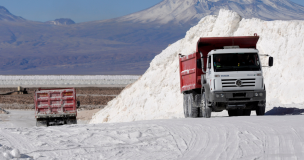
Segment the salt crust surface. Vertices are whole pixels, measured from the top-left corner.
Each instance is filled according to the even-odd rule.
[[[31,75],[27,76],[21,75],[22,76],[6,75],[0,75],[0,80],[17,80],[21,79],[24,80],[51,80],[68,79],[66,80],[74,79],[72,80],[79,79],[117,79],[137,79],[141,76],[125,75]]]
[[[160,119],[179,118],[183,117],[183,96],[180,92],[179,67],[178,54],[188,55],[195,52],[197,40],[201,37],[216,37],[239,36],[253,36],[256,32],[260,37],[257,47],[261,54],[268,54],[274,57],[274,66],[271,68],[263,68],[264,75],[267,93],[267,110],[280,106],[304,108],[304,21],[265,21],[258,19],[243,19],[235,12],[228,10],[221,10],[218,16],[207,16],[201,20],[198,24],[189,30],[184,38],[171,45],[154,58],[150,64],[150,67],[142,77],[130,86],[125,89],[102,110],[94,115],[90,123],[119,122],[124,122],[142,120]],[[227,115],[227,112],[221,112],[211,115]],[[267,65],[265,58],[262,64]]]
[[[0,86],[26,86],[47,85],[93,85],[114,84],[129,84],[134,82],[141,76],[131,75],[38,75],[20,76],[4,75],[0,75]]]

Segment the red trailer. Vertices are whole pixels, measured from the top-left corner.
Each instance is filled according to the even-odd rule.
[[[66,88],[64,89],[38,89],[35,93],[34,97],[35,105],[35,110],[36,126],[47,126],[55,124],[76,124],[77,122],[76,118],[77,114],[77,107],[79,107],[79,102],[76,101],[76,92],[75,88]]]

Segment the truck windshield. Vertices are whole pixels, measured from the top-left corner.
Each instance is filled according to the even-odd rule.
[[[260,71],[260,62],[257,53],[231,53],[227,54],[214,54],[213,57],[213,61],[214,71],[217,72],[237,71]]]

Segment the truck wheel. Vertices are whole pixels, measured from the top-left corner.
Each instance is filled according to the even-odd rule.
[[[77,120],[76,117],[74,118],[70,118],[66,120],[66,124],[77,124]]]
[[[257,116],[265,115],[265,106],[260,107],[262,106],[257,106],[256,113]]]
[[[251,114],[251,110],[249,109],[244,109],[243,112],[243,116],[250,116]]]
[[[187,107],[188,114],[188,117],[194,118],[198,117],[198,113],[199,109],[195,104],[194,99],[194,95],[195,94],[192,93],[188,94],[187,99],[188,97],[187,104],[188,109]]]
[[[228,110],[228,115],[231,116],[243,116],[244,114],[244,110],[242,109],[231,109],[233,110]]]
[[[46,120],[36,120],[36,126],[39,127],[41,126],[46,127],[48,126],[48,124]]]
[[[201,114],[201,117],[206,118],[210,118],[211,116],[211,109],[212,108],[208,107],[207,102],[207,100],[204,92],[202,95],[202,106],[200,110]]]
[[[184,115],[186,119],[188,116],[188,108],[187,104],[189,104],[187,102],[189,94],[188,96],[188,94],[184,94],[183,97],[183,103]]]
[[[228,114],[230,117],[233,116],[237,116],[237,110],[235,109],[231,110],[228,110]]]

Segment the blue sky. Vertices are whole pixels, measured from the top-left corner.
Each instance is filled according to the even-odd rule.
[[[0,0],[0,5],[6,8],[13,14],[24,18],[29,20],[46,22],[45,21],[53,20],[57,18],[70,18],[78,23],[88,21],[109,19],[118,17],[126,15],[149,8],[163,0]]]
[[[11,13],[15,15],[20,16],[26,19],[36,21],[41,21],[43,22],[60,18],[70,18],[76,22],[76,23],[88,21],[101,20],[114,18],[126,15],[149,8],[163,0],[0,0],[0,5],[6,7]],[[300,4],[304,6],[304,0],[290,0],[296,3]]]

